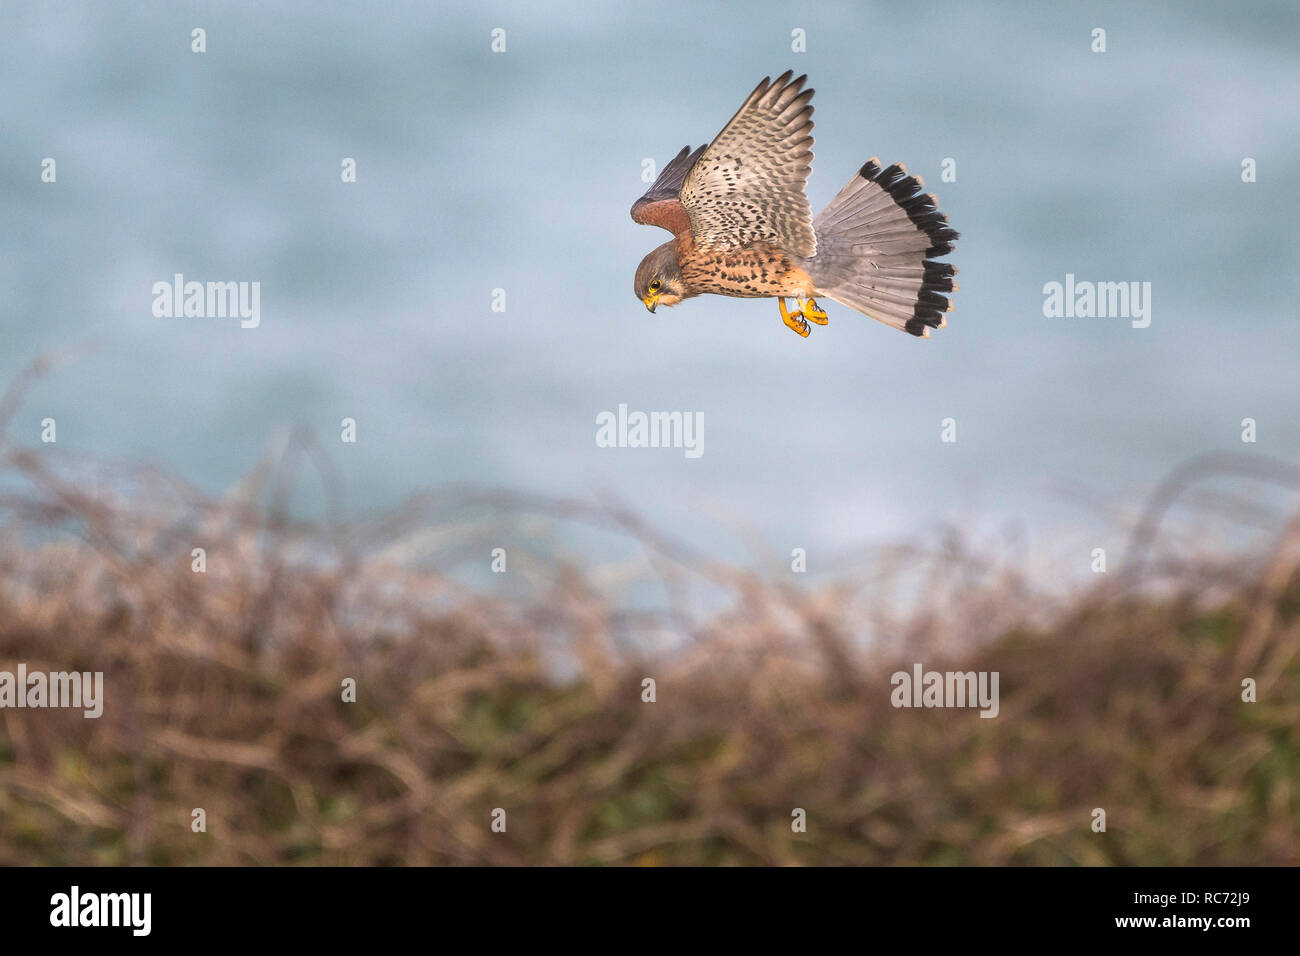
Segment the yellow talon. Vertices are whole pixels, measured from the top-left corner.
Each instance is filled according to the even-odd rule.
[[[801,312],[790,312],[787,308],[783,297],[778,297],[778,303],[784,324],[802,337],[807,337],[811,331]]]
[[[820,325],[824,326],[828,324],[828,315],[820,309],[815,299],[810,299],[800,307],[802,316],[806,319]]]

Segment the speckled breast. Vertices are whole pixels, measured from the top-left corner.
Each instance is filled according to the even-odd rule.
[[[705,252],[692,245],[677,252],[684,281],[693,292],[718,294],[736,297],[811,296],[813,292],[807,272],[794,264],[790,256],[778,247],[766,244],[756,244],[736,250]]]

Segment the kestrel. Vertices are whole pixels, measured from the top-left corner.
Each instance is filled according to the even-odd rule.
[[[812,89],[802,90],[806,75],[792,80],[789,70],[774,82],[765,77],[710,145],[682,149],[630,211],[634,222],[667,228],[675,237],[646,256],[635,275],[635,292],[650,311],[705,293],[739,297],[776,297],[784,324],[803,337],[809,336],[809,321],[826,326],[828,319],[815,300],[825,296],[914,336],[928,336],[931,328],[944,328],[956,268],[932,259],[947,254],[958,237],[932,195],[920,193],[923,183],[899,162],[883,169],[873,157],[814,219],[804,189],[812,164]],[[785,298],[795,298],[797,309],[788,310]]]

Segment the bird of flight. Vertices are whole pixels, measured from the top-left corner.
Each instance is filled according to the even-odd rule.
[[[876,158],[870,160],[815,218],[804,191],[812,164],[812,89],[802,90],[807,77],[786,72],[774,82],[765,77],[710,145],[682,149],[630,211],[634,222],[666,228],[675,237],[646,256],[635,273],[635,292],[650,311],[705,293],[754,298],[776,297],[784,325],[807,338],[811,322],[825,326],[829,320],[815,299],[827,297],[914,336],[928,336],[931,329],[945,327],[956,268],[933,260],[950,252],[958,234],[938,210],[934,195],[920,193],[923,183],[899,162],[882,170]],[[788,309],[785,298],[795,298],[796,309]]]

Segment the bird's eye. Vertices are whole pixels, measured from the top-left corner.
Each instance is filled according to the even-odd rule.
[[[648,288],[650,293],[656,293],[660,291],[661,287],[661,282],[656,279],[651,282]]]

